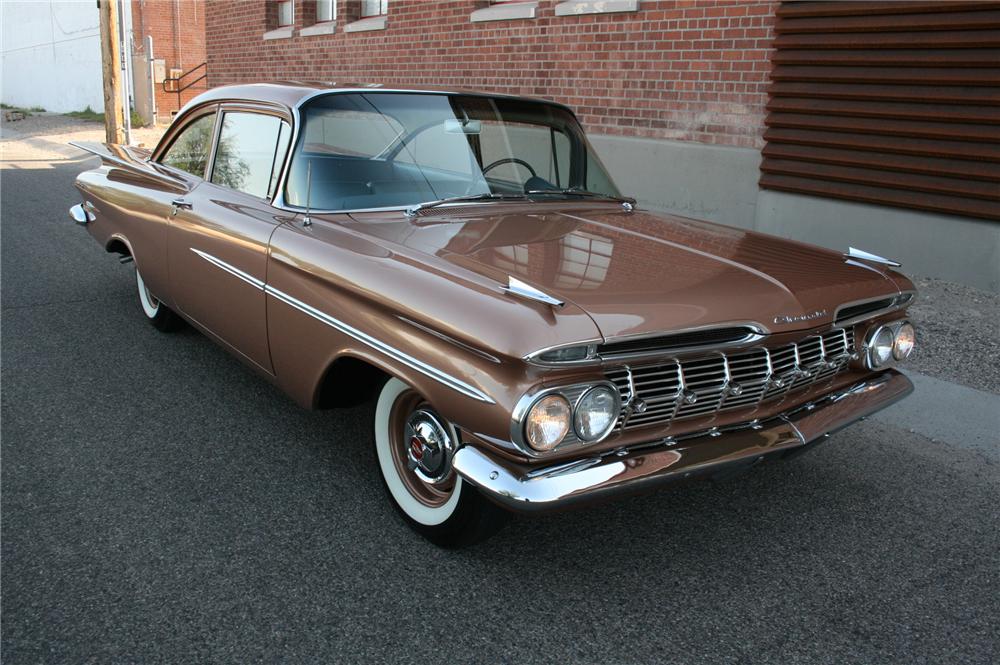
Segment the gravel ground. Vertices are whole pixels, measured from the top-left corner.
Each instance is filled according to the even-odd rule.
[[[908,365],[917,371],[984,391],[1000,394],[1000,296],[959,284],[928,278],[912,278],[919,291],[918,299],[910,308],[910,315],[918,329],[918,344]]]
[[[0,112],[0,157],[5,161],[20,161],[38,159],[56,159],[75,153],[62,151],[56,146],[64,146],[71,140],[105,142],[105,133],[103,124],[54,113],[34,113],[25,119],[13,122],[6,121]],[[167,126],[157,126],[145,128],[133,128],[132,133],[132,144],[154,147]]]
[[[957,436],[931,437],[875,418],[856,424],[808,455],[723,483],[694,485],[585,510],[514,522],[484,546],[457,553],[440,551],[407,530],[380,492],[367,409],[307,413],[207,339],[191,330],[165,336],[147,324],[137,306],[133,271],[105,253],[65,213],[79,199],[70,183],[94,161],[62,158],[15,163],[3,171],[0,260],[3,328],[0,371],[2,618],[0,657],[4,663],[228,662],[557,663],[907,663],[997,663],[1000,642],[1000,467]],[[972,309],[996,323],[996,300],[954,285],[928,281],[913,316],[922,325],[923,371],[988,387],[996,380],[960,350],[983,342],[967,324]],[[928,364],[931,348],[945,354]]]

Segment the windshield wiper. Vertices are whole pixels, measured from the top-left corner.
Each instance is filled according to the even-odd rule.
[[[405,210],[405,214],[409,217],[416,216],[420,211],[451,203],[464,202],[486,201],[493,200],[501,201],[506,200],[528,200],[527,194],[482,193],[448,198],[417,204],[409,207]]]
[[[635,206],[636,202],[635,198],[618,196],[576,188],[550,189],[528,190],[526,195],[573,195],[588,198],[600,198],[618,202],[626,206],[629,211]]]

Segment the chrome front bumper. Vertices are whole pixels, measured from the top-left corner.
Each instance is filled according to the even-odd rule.
[[[880,375],[827,395],[767,421],[748,423],[677,438],[650,442],[539,468],[513,467],[472,445],[466,445],[456,452],[453,462],[454,468],[463,479],[477,487],[488,497],[511,510],[529,512],[557,509],[576,503],[603,499],[622,494],[641,492],[669,482],[705,476],[720,476],[755,464],[767,458],[799,451],[843,428],[898,401],[913,391],[913,384],[896,370],[888,370]]]

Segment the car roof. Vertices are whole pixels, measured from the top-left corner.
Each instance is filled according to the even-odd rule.
[[[295,108],[308,99],[323,93],[352,92],[397,92],[443,94],[457,94],[494,97],[501,97],[564,106],[560,103],[545,99],[498,93],[488,91],[434,86],[411,87],[372,83],[354,83],[279,81],[273,82],[225,85],[210,89],[190,100],[178,114],[180,116],[189,109],[210,102],[255,102],[275,104],[291,109]]]

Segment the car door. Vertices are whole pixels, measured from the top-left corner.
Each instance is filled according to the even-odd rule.
[[[206,180],[176,203],[169,243],[170,286],[177,308],[189,319],[264,371],[272,372],[267,336],[264,286],[266,277],[268,243],[275,228],[290,216],[270,205],[278,174],[286,156],[290,135],[289,119],[279,111],[240,105],[223,105],[219,110],[212,157],[208,166]]]
[[[169,285],[168,241],[173,201],[186,196],[202,183],[211,153],[216,119],[216,105],[212,104],[192,111],[172,127],[165,137],[160,148],[148,164],[159,177],[151,175],[136,183],[130,173],[123,170],[110,172],[109,179],[118,181],[120,189],[129,197],[136,197],[128,205],[129,214],[122,216],[121,227],[145,283],[151,292],[170,307],[174,307],[174,300]]]

